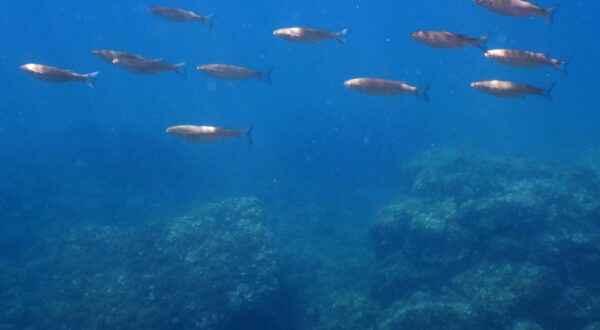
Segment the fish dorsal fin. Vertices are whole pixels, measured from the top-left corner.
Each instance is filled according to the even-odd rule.
[[[150,61],[155,62],[164,62],[164,58],[158,58],[154,59],[150,60]]]

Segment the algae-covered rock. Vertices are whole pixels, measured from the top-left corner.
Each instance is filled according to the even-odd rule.
[[[467,243],[470,238],[472,242],[471,233],[465,231],[453,220],[457,215],[457,205],[451,200],[447,199],[433,202],[421,199],[406,198],[384,208],[380,213],[371,227],[371,232],[376,251],[380,257],[396,251],[409,249],[413,252],[418,252],[430,245],[434,245],[438,248]]]
[[[262,308],[278,285],[274,275],[276,270],[275,255],[271,234],[262,224],[266,219],[266,214],[257,199],[242,198],[209,204],[204,208],[179,219],[167,227],[166,236],[158,248],[161,253],[174,259],[176,266],[168,276],[178,277],[184,275],[201,291],[182,286],[180,291],[176,292],[176,297],[187,297],[194,304],[187,306],[189,317],[196,317],[206,314],[201,320],[209,325],[221,323],[222,319],[230,318],[238,312]]]
[[[379,258],[379,266],[374,272],[377,280],[373,287],[378,293],[380,300],[386,300],[384,296],[396,298],[415,290],[423,290],[439,285],[443,279],[473,264],[478,255],[472,251],[476,248],[477,238],[472,231],[462,228],[456,220],[458,210],[455,202],[449,199],[431,202],[420,199],[407,198],[399,201],[383,209],[371,227],[371,234],[376,252]]]
[[[563,291],[561,303],[558,313],[563,314],[563,324],[574,326],[578,326],[582,328],[587,324],[595,322],[600,323],[600,286],[596,279],[588,282],[589,283],[582,282],[574,283]]]
[[[521,320],[537,324],[544,328],[558,325],[562,327],[572,324],[583,326],[597,320],[592,315],[596,310],[595,294],[565,294],[564,287],[576,287],[575,282],[587,289],[596,279],[592,274],[600,273],[600,183],[600,176],[594,167],[563,168],[556,165],[511,157],[498,157],[455,150],[432,150],[418,155],[403,168],[403,181],[398,198],[380,211],[371,227],[371,237],[378,260],[372,272],[375,280],[372,286],[374,299],[384,305],[402,302],[419,290],[434,296],[448,288],[463,295],[469,304],[480,313],[489,327],[504,329],[519,325]]]
[[[600,323],[596,322],[591,324],[590,324],[581,329],[583,330],[600,330]]]
[[[409,329],[481,329],[481,325],[479,316],[476,310],[467,302],[454,297],[433,297],[428,294],[421,292],[417,292],[408,299],[396,302],[383,312],[378,323],[377,329],[382,330]]]
[[[534,322],[527,320],[521,320],[514,322],[512,326],[509,328],[512,330],[543,330],[544,328],[538,324]]]
[[[498,188],[521,178],[550,179],[556,174],[547,166],[541,163],[532,164],[513,157],[495,157],[483,153],[467,152],[456,149],[432,149],[417,155],[403,167],[403,176],[408,184],[404,188],[405,192],[409,192],[413,197],[432,198],[439,200],[449,198],[455,199],[459,203],[496,193]]]
[[[556,273],[547,268],[528,264],[514,264],[504,263],[502,264],[480,264],[468,270],[454,279],[453,283],[455,288],[464,295],[493,322],[505,323],[506,316],[515,317],[535,317],[546,318],[554,313],[556,301],[559,295],[560,284]]]
[[[315,329],[324,330],[336,330],[340,329],[355,330],[371,330],[376,329],[376,322],[379,310],[377,305],[367,297],[357,292],[348,292],[333,295],[333,302],[321,311],[319,322]]]
[[[19,300],[31,302],[21,307],[26,309],[19,318],[10,322],[23,327],[46,328],[98,329],[191,329],[235,328],[240,317],[257,319],[268,317],[265,311],[269,298],[277,289],[275,255],[271,234],[261,223],[265,221],[266,214],[257,199],[232,199],[210,204],[179,219],[141,228],[92,227],[72,230],[63,237],[48,240],[33,250],[37,256],[23,273],[27,285],[23,286]]]

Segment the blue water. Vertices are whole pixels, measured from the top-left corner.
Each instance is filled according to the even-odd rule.
[[[44,239],[85,226],[135,226],[174,218],[211,201],[242,196],[257,196],[268,209],[303,208],[313,204],[327,210],[317,226],[324,242],[350,227],[367,236],[378,211],[399,195],[403,164],[420,152],[448,148],[503,157],[567,164],[598,153],[600,147],[598,75],[600,68],[599,24],[600,4],[593,1],[563,1],[552,27],[539,18],[520,19],[496,15],[468,1],[313,1],[167,1],[112,1],[97,2],[75,1],[10,1],[3,4],[0,14],[0,168],[0,262],[17,270],[34,257],[26,251]],[[487,60],[477,48],[442,50],[430,48],[408,37],[416,30],[447,30],[474,36],[492,34],[488,47],[526,49],[544,52],[559,58],[572,57],[568,78],[549,68],[531,69],[512,68]],[[137,75],[103,62],[91,54],[92,49],[115,49],[175,63],[186,61],[188,79],[172,73],[149,76]],[[415,85],[431,84],[429,105],[414,97],[371,97],[343,88],[343,82],[356,76],[403,80]],[[244,129],[254,125],[253,146],[237,140],[201,145],[179,140],[165,133],[167,127],[181,124],[212,125]],[[556,82],[552,103],[536,96],[516,100],[491,97],[471,89],[470,81],[490,79],[508,80],[543,86]],[[18,69],[23,63],[41,63],[85,73],[100,71],[95,91],[82,84],[52,84],[34,79]],[[194,70],[196,66],[209,63],[227,63],[263,70],[273,66],[272,86],[256,81],[221,81]],[[338,31],[348,28],[347,46],[332,41],[313,45],[291,43],[272,36],[274,28],[304,26]],[[147,7],[161,4],[215,15],[212,31],[199,24],[173,24],[149,13]],[[311,245],[313,233],[303,228],[300,214],[270,228],[277,235],[295,227],[299,235],[289,234],[298,245]],[[40,327],[35,315],[27,322],[0,315],[0,328]],[[288,328],[310,328],[324,325],[306,325],[310,316],[295,316],[298,322]],[[358,220],[335,225],[346,213],[351,212]],[[74,329],[82,325],[64,323],[50,327]],[[360,240],[362,249],[371,250],[368,239]],[[540,6],[554,5],[552,0],[538,0]],[[333,244],[332,249],[344,250],[345,246]],[[293,250],[282,244],[280,251]]]

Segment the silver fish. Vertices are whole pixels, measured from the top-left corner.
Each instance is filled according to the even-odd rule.
[[[464,35],[443,31],[419,31],[411,34],[412,38],[425,44],[435,48],[462,48],[468,46],[474,46],[484,51],[486,51],[485,43],[487,42],[490,36],[488,35],[472,38]]]
[[[500,63],[505,64],[510,66],[531,68],[543,66],[548,66],[562,72],[566,77],[567,73],[567,66],[570,59],[560,59],[552,58],[543,53],[522,50],[500,49],[492,49],[494,50],[489,50],[485,53],[485,57]]]
[[[111,64],[112,64],[113,60],[117,58],[142,58],[141,56],[135,55],[120,51],[113,50],[97,49],[92,51],[92,54],[105,61]]]
[[[535,16],[540,17],[550,24],[553,24],[553,18],[555,13],[558,8],[558,4],[552,7],[546,8],[540,7],[530,2],[523,0],[474,0],[475,3],[497,14],[506,16],[519,17],[531,17]]]
[[[161,59],[148,60],[140,56],[136,56],[134,57],[118,57],[113,59],[112,63],[131,72],[141,74],[156,74],[169,71],[181,74],[184,78],[188,78],[185,71],[186,63],[184,62],[177,64],[170,64]]]
[[[278,29],[273,31],[273,35],[286,40],[291,41],[305,43],[317,43],[322,42],[328,40],[334,40],[344,44],[347,42],[346,39],[348,30],[346,29],[339,32],[331,32],[326,30],[309,28],[295,27],[285,28]]]
[[[76,73],[70,70],[66,70],[57,68],[56,67],[39,64],[29,63],[20,66],[20,69],[29,74],[41,80],[54,83],[63,83],[75,81],[85,83],[93,89],[96,89],[95,80],[99,73],[100,72],[96,72],[85,74]]]
[[[479,81],[471,83],[471,87],[482,92],[495,96],[511,98],[518,98],[533,95],[535,95],[543,97],[549,101],[552,101],[552,97],[551,93],[555,85],[553,84],[547,88],[541,88],[532,86],[527,84],[523,84],[506,81],[491,80],[489,81]]]
[[[164,19],[174,22],[179,22],[183,23],[188,22],[198,22],[206,25],[207,27],[212,28],[213,14],[202,16],[197,14],[192,11],[169,7],[153,6],[148,9],[151,13],[156,15]]]
[[[421,87],[412,86],[404,82],[400,81],[371,78],[355,78],[344,82],[344,86],[347,88],[352,89],[365,94],[375,96],[396,96],[404,94],[410,94],[420,98],[426,102],[430,102],[427,93],[429,89],[429,85],[427,84]]]
[[[198,143],[217,142],[227,138],[242,138],[252,144],[251,134],[253,129],[253,126],[247,129],[230,129],[222,127],[208,126],[184,125],[177,126],[173,126],[166,129],[166,133],[185,140]]]
[[[223,64],[205,64],[197,67],[197,70],[220,79],[231,80],[235,80],[258,79],[268,84],[272,84],[271,80],[270,75],[272,71],[272,67],[262,72],[249,69],[249,68],[231,65]]]

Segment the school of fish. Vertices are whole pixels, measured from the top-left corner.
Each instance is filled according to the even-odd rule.
[[[451,49],[475,47],[483,51],[486,58],[508,66],[524,68],[549,67],[562,72],[566,77],[569,58],[553,58],[544,53],[529,50],[507,49],[488,49],[486,45],[490,38],[489,34],[474,37],[447,31],[416,31],[410,35],[411,38],[432,48]],[[107,63],[137,74],[150,75],[166,72],[173,72],[187,78],[185,62],[175,64],[169,63],[162,59],[148,59],[143,56],[115,50],[97,49],[91,53]],[[371,96],[396,96],[407,94],[417,97],[425,102],[429,102],[428,92],[429,84],[415,86],[403,81],[378,78],[352,78],[343,83],[343,87]],[[196,125],[177,125],[165,129],[169,135],[191,142],[201,143],[214,142],[229,138],[240,138],[252,143],[251,135],[253,127],[246,129],[231,129],[223,127]],[[520,18],[539,17],[552,25],[558,5],[547,8],[540,7],[531,2],[523,0],[473,0],[475,4],[495,14]],[[495,80],[474,81],[469,85],[475,90],[497,97],[517,98],[528,96],[540,96],[552,102],[553,83],[544,88],[523,83]],[[53,83],[82,82],[95,89],[95,82],[98,72],[84,74],[43,64],[28,63],[20,66],[21,70],[41,80]],[[346,44],[348,29],[337,32],[305,27],[278,28],[272,32],[273,36],[291,42],[312,44],[330,41]],[[243,80],[256,79],[271,85],[271,68],[261,71],[235,65],[214,63],[196,66],[196,70],[210,76],[225,80]],[[185,23],[201,23],[211,30],[213,23],[213,14],[201,15],[189,10],[162,6],[150,6],[148,12],[170,22]]]

